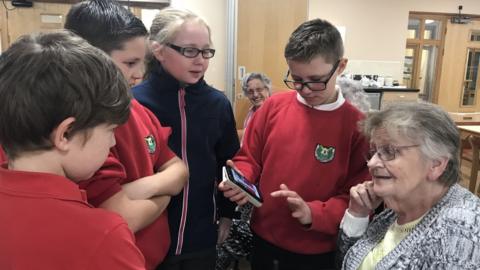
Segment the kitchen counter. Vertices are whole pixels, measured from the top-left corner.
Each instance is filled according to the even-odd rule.
[[[416,88],[397,87],[379,87],[381,88],[375,87],[366,87],[364,88],[363,88],[365,92],[369,93],[370,92],[374,92],[372,93],[379,92],[419,92],[420,90]]]
[[[400,101],[418,101],[418,94],[420,90],[415,88],[395,87],[383,87],[379,88],[369,87],[365,87],[364,90],[367,93],[372,109],[382,109],[386,105],[393,102]]]

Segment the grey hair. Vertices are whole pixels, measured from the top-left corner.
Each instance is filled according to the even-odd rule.
[[[185,22],[193,20],[198,22],[202,24],[207,28],[209,35],[209,41],[212,45],[211,36],[211,32],[210,28],[204,20],[200,17],[194,13],[188,10],[169,7],[161,10],[159,12],[155,17],[152,23],[150,30],[150,40],[155,41],[161,44],[165,44],[171,42],[176,35],[179,29]]]
[[[248,82],[254,79],[257,79],[261,81],[265,86],[268,90],[268,91],[271,96],[271,92],[272,86],[271,80],[269,77],[262,73],[248,73],[243,77],[241,86],[244,94],[246,97],[248,88]]]
[[[339,86],[344,97],[347,100],[359,110],[365,113],[369,111],[371,107],[368,97],[363,88],[360,82],[349,78],[342,76],[337,79],[337,85]]]
[[[371,137],[374,131],[379,129],[384,128],[389,135],[395,138],[405,138],[420,146],[420,150],[426,159],[431,160],[448,159],[448,165],[438,180],[446,186],[450,186],[458,182],[460,177],[459,164],[460,138],[457,128],[454,122],[446,112],[438,106],[430,103],[422,102],[397,102],[391,104],[381,111],[370,112],[365,120],[360,124],[366,137]]]

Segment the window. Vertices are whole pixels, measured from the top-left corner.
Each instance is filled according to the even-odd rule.
[[[442,22],[438,20],[426,19],[425,20],[424,34],[423,39],[439,40],[441,37]]]
[[[403,84],[410,88],[419,88],[419,97],[425,101],[436,102],[436,95],[438,87],[436,83],[438,75],[440,71],[440,66],[442,54],[438,52],[443,51],[445,27],[448,17],[436,14],[419,14],[411,12],[409,17],[407,29],[407,43],[405,52],[403,74]]]
[[[480,31],[478,31],[474,30],[473,32],[472,30],[470,37],[470,41],[476,42],[480,42]]]
[[[476,104],[476,91],[479,87],[479,78],[478,74],[480,62],[480,49],[468,48],[467,53],[467,59],[465,69],[465,74],[463,84],[462,106],[472,106]]]
[[[411,39],[418,39],[419,37],[420,27],[420,23],[421,23],[420,19],[414,18],[410,18],[408,22],[408,38]]]

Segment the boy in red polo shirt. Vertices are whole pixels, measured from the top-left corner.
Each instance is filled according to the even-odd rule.
[[[116,146],[112,147],[109,156],[104,164],[89,181],[78,184],[87,192],[89,202],[96,207],[107,209],[120,214],[127,222],[130,228],[135,234],[136,244],[145,257],[147,269],[155,269],[165,256],[170,246],[170,234],[168,224],[166,207],[171,197],[182,191],[188,177],[188,171],[184,163],[172,152],[167,144],[170,128],[163,127],[153,113],[132,99],[129,119],[115,130]],[[66,17],[65,28],[79,35],[91,44],[107,53],[122,72],[130,85],[141,79],[143,75],[148,33],[143,23],[134,14],[114,0],[91,0],[74,4]]]
[[[0,169],[0,269],[144,269],[146,262],[134,243],[134,238],[126,223],[119,215],[100,209],[96,209],[87,203],[85,193],[78,188],[76,182],[90,178],[104,162],[109,152],[109,148],[115,145],[114,128],[126,121],[129,116],[130,99],[128,93],[128,87],[121,73],[109,57],[80,38],[68,32],[57,32],[22,37],[0,56],[0,142],[10,161]]]

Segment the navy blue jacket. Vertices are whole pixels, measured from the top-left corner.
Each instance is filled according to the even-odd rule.
[[[239,144],[233,112],[229,101],[223,93],[207,85],[203,78],[196,84],[185,87],[181,90],[180,83],[158,65],[156,69],[148,75],[150,77],[132,90],[135,98],[155,114],[163,126],[172,127],[172,133],[168,142],[171,149],[181,158],[185,161],[189,169],[190,175],[188,184],[180,194],[173,197],[168,207],[168,214],[171,238],[171,244],[168,256],[196,252],[215,247],[217,238],[217,226],[216,221],[218,216],[232,217],[235,205],[223,196],[222,192],[217,192],[216,187],[221,178],[221,167],[225,165],[226,160],[232,158],[239,149]]]

